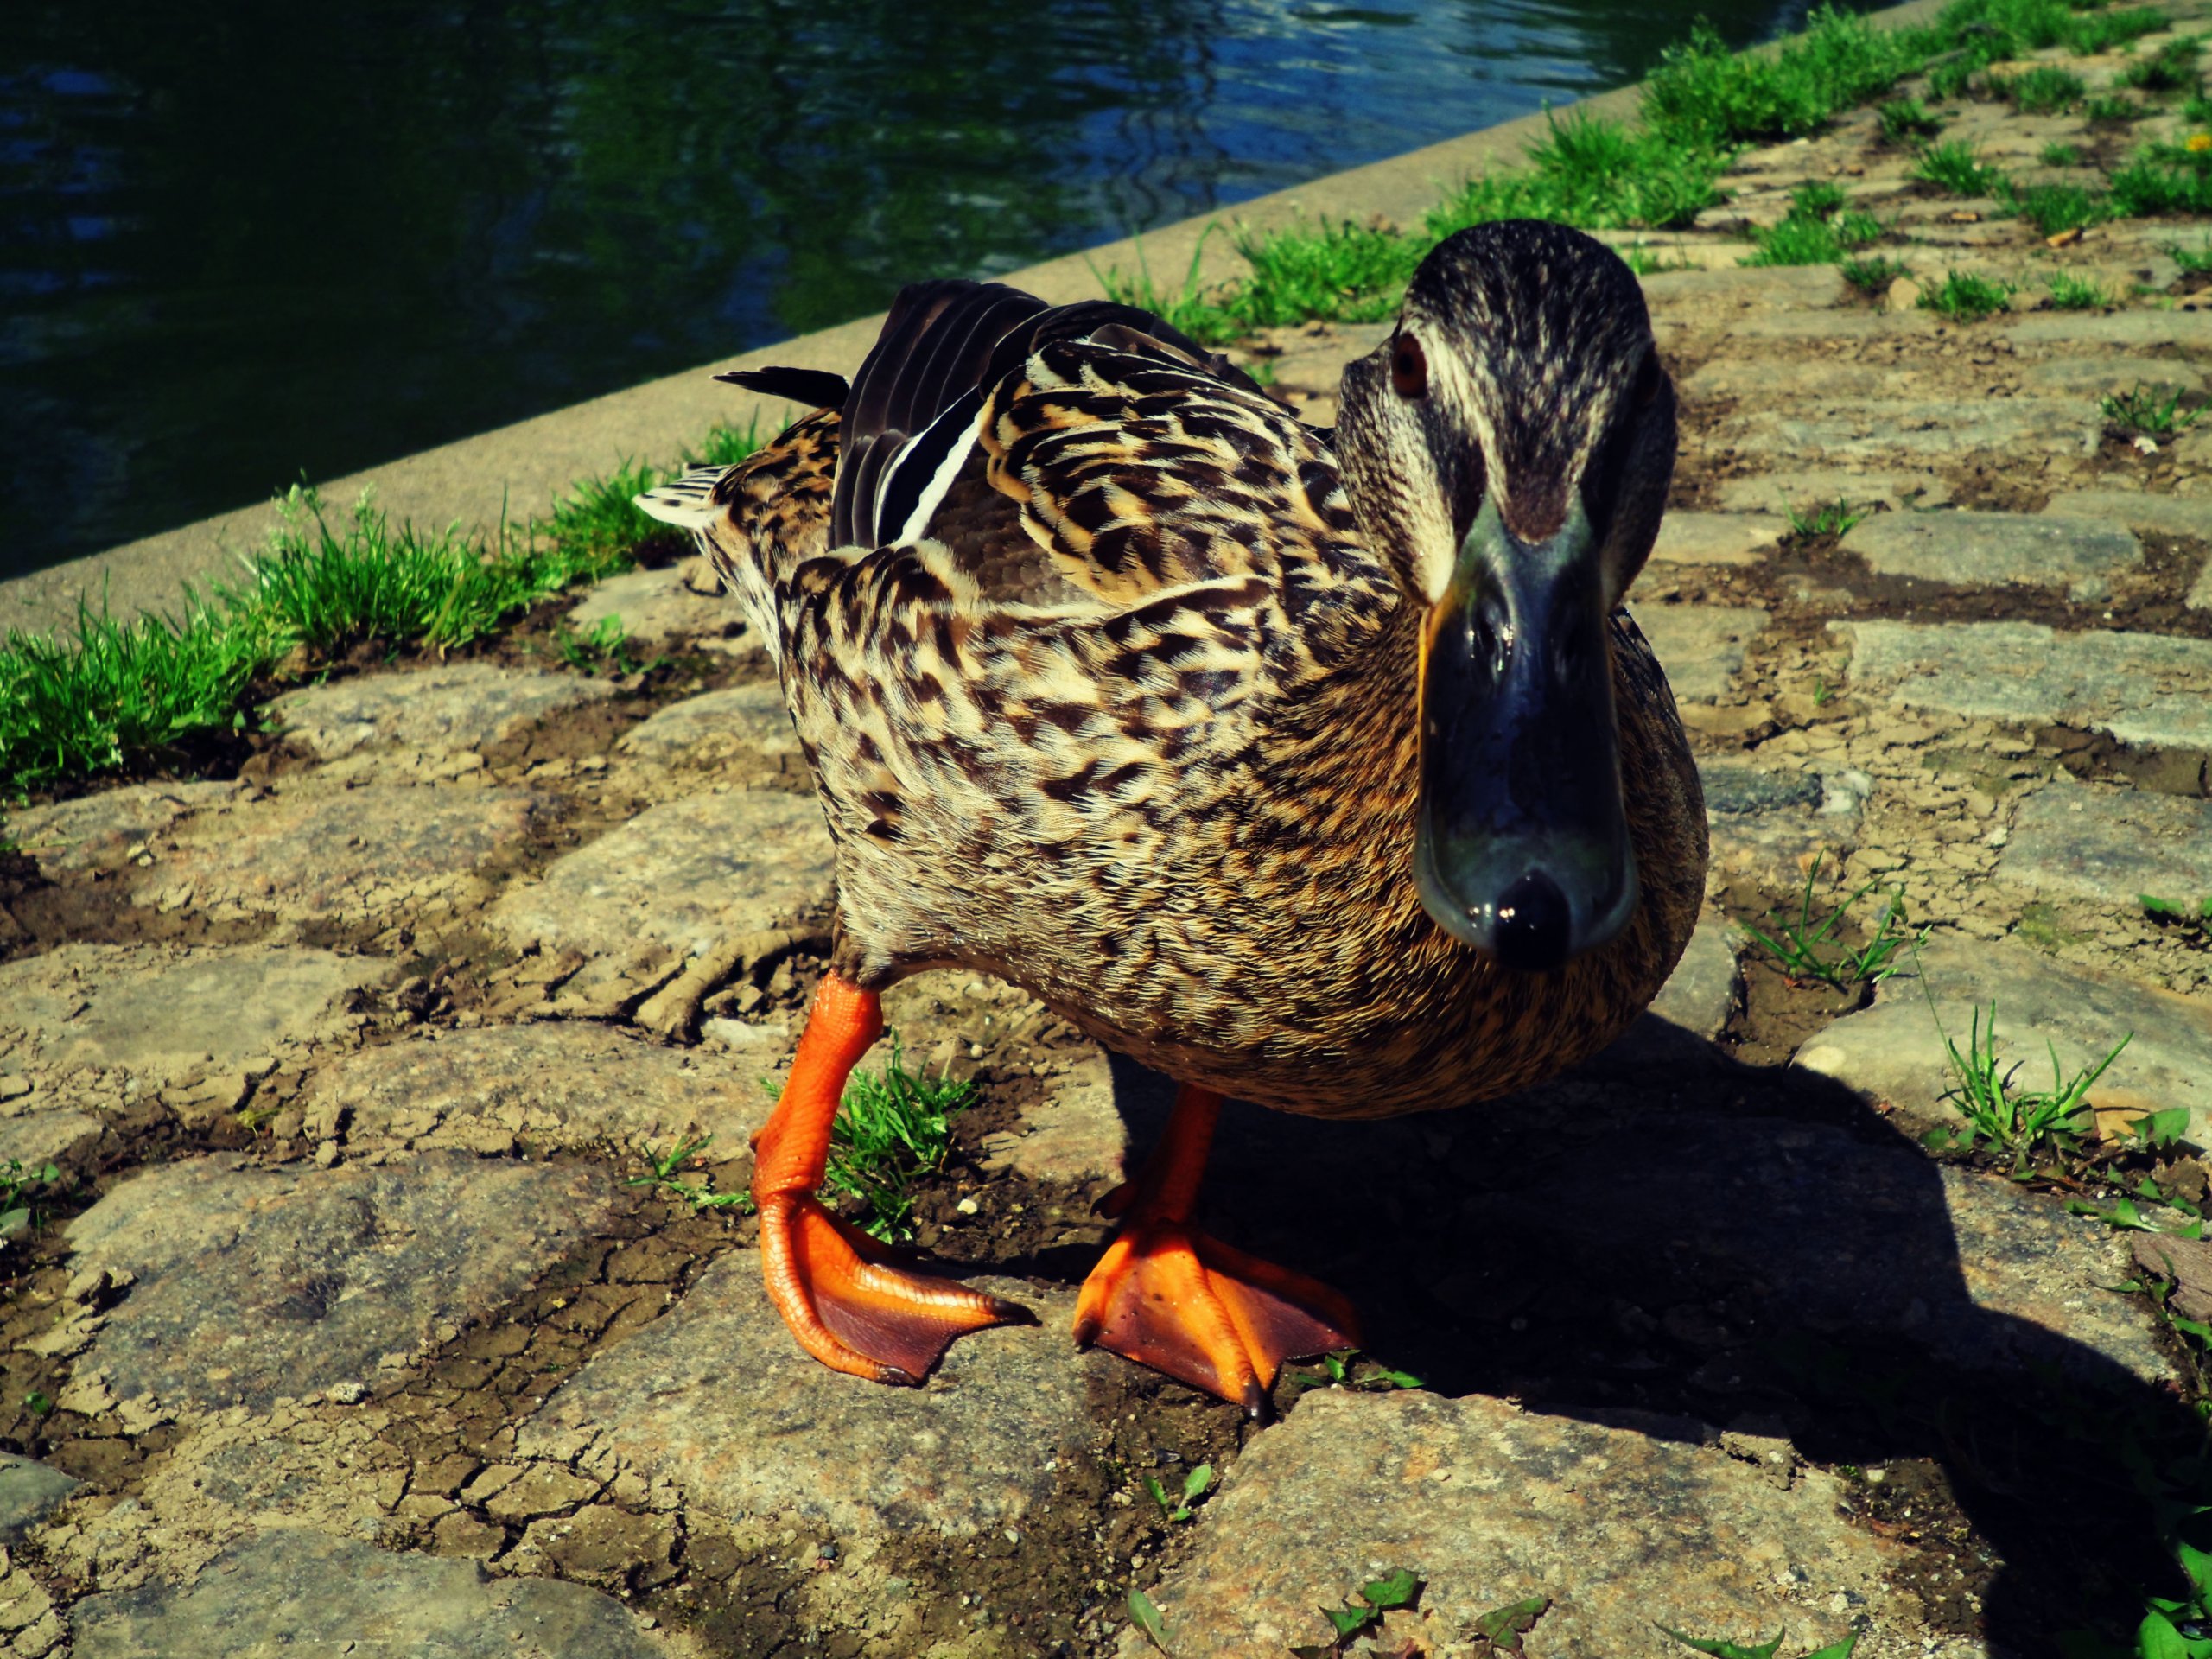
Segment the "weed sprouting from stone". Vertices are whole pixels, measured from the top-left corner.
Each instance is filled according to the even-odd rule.
[[[1894,892],[1885,904],[1869,941],[1854,950],[1841,945],[1838,936],[1850,909],[1878,885],[1871,880],[1854,890],[1815,921],[1814,895],[1822,860],[1816,856],[1802,890],[1795,916],[1780,910],[1770,910],[1766,919],[1773,933],[1747,926],[1751,939],[1769,952],[1791,979],[1820,982],[1842,991],[1864,984],[1879,984],[1903,966],[1898,954],[1916,940],[1907,926],[1902,893]]]
[[[1723,1639],[1694,1637],[1662,1624],[1655,1627],[1678,1643],[1715,1659],[1776,1659],[1787,1631],[1779,1631],[1768,1642],[1758,1644],[1743,1644]],[[1851,1659],[1861,1633],[1856,1630],[1840,1642],[1801,1655],[1799,1659]]]
[[[2131,391],[2118,394],[2108,394],[2101,399],[2100,409],[2109,428],[2121,435],[2155,439],[2171,437],[2195,424],[2205,413],[2202,408],[2183,408],[2181,402],[2183,392],[2179,387],[2158,387],[2139,381]]]
[[[1996,89],[2019,111],[2026,114],[2048,114],[2059,112],[2083,99],[2088,88],[2080,76],[2056,65],[2040,65],[2024,73],[2004,79]]]
[[[1986,1027],[1981,1006],[1974,1008],[1967,1046],[1962,1051],[1945,1027],[1923,982],[1955,1082],[1942,1096],[1965,1120],[1964,1128],[1932,1129],[1923,1140],[1932,1150],[1971,1152],[1980,1148],[2012,1157],[2014,1174],[2025,1176],[2037,1155],[2076,1153],[2094,1128],[2087,1093],[2131,1042],[2133,1033],[2124,1036],[2094,1065],[2067,1073],[2052,1045],[2047,1045],[2052,1071],[2051,1087],[2045,1090],[2022,1089],[2015,1082],[2024,1062],[2005,1065],[1999,1050],[1996,1003],[1988,1004]]]

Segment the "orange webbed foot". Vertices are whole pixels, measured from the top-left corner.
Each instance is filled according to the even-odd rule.
[[[755,1136],[753,1193],[758,1208],[763,1277],[770,1300],[802,1346],[820,1362],[839,1371],[882,1382],[918,1384],[957,1337],[1000,1324],[1035,1323],[1027,1308],[957,1283],[890,1267],[891,1249],[832,1215],[813,1195],[824,1177],[832,1125],[849,1072],[883,1030],[878,998],[831,973],[819,987],[791,1073],[775,1112]]]
[[[1122,1230],[1086,1281],[1078,1301],[1074,1332],[1079,1346],[1096,1344],[1243,1407],[1254,1418],[1265,1414],[1269,1392],[1285,1359],[1361,1345],[1357,1315],[1347,1298],[1320,1281],[1249,1255],[1202,1232],[1188,1222],[1222,1098],[1210,1090],[1187,1086],[1180,1093],[1165,1135],[1141,1178],[1104,1196],[1100,1211],[1124,1217]]]
[[[1085,1281],[1079,1300],[1074,1331],[1078,1345],[1096,1344],[1243,1407],[1249,1417],[1264,1415],[1272,1387],[1285,1359],[1360,1346],[1357,1317],[1347,1299],[1319,1281],[1259,1259],[1180,1223],[1149,1223],[1134,1217]]]
[[[891,1384],[918,1384],[957,1337],[999,1325],[1036,1322],[1027,1307],[947,1280],[900,1270],[887,1264],[892,1252],[863,1232],[838,1219],[811,1196],[787,1196],[768,1200],[761,1208],[760,1233],[764,1278],[772,1301],[801,1344],[819,1361],[836,1370]]]

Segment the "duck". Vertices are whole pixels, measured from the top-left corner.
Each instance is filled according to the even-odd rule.
[[[1687,945],[1703,899],[1707,838],[1698,774],[1662,670],[1623,601],[1656,541],[1676,456],[1676,404],[1636,276],[1604,243],[1548,221],[1509,219],[1456,232],[1421,261],[1387,339],[1344,370],[1334,428],[1309,427],[1239,368],[1147,310],[1099,300],[1056,306],[1001,283],[934,279],[901,289],[855,376],[766,367],[717,377],[813,410],[734,466],[699,467],[638,498],[648,515],[689,531],[769,650],[834,842],[837,898],[830,955],[777,1107],[755,1138],[754,1197],[765,1290],[799,1345],[830,1369],[881,1383],[919,1383],[962,1334],[1031,1318],[1023,1306],[918,1269],[827,1209],[817,1196],[846,1077],[882,1033],[881,993],[915,971],[956,967],[1013,982],[1083,1032],[1179,1085],[1165,1131],[1138,1174],[1102,1202],[1120,1225],[1078,1294],[1073,1335],[1262,1415],[1287,1360],[1361,1345],[1357,1312],[1338,1289],[1208,1234],[1197,1216],[1203,1173],[1224,1101],[1349,1120],[1471,1106],[1564,1071],[1611,1043],[1653,1000]]]

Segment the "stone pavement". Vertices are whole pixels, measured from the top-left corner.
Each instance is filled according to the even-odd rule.
[[[2120,1481],[2116,1453],[2046,1434],[2080,1397],[2155,1424],[2183,1421],[2177,1360],[2120,1237],[2047,1192],[1928,1159],[1912,1138],[1952,1121],[1943,1041],[1996,1007],[2008,1058],[2077,1068],[2133,1035],[2091,1098],[2105,1126],[2177,1104],[2212,1139],[2212,938],[2140,903],[2212,897],[2212,429],[2141,445],[2108,429],[2098,399],[2146,381],[2199,393],[2212,376],[2212,296],[2165,251],[2202,227],[2128,222],[2052,250],[2018,222],[1925,194],[1863,111],[1816,139],[1746,156],[1704,227],[1633,243],[1683,268],[1645,280],[1685,425],[1672,513],[1633,604],[1669,671],[1704,772],[1714,850],[1709,919],[1653,1015],[1582,1074],[1476,1113],[1357,1127],[1230,1112],[1211,1199],[1223,1230],[1359,1291],[1376,1354],[1426,1387],[1301,1370],[1268,1428],[1065,1341],[1071,1294],[1107,1232],[1090,1208],[1159,1128],[1165,1084],[1101,1052],[1016,990],[956,974],[922,975],[887,999],[909,1055],[982,1085],[951,1165],[917,1205],[917,1242],[1037,1309],[1042,1323],[964,1341],[923,1391],[873,1390],[804,1361],[761,1300],[750,1221],[641,1186],[646,1151],[704,1141],[684,1177],[737,1189],[826,944],[830,850],[757,640],[682,570],[640,570],[579,600],[579,620],[616,615],[675,666],[606,682],[490,658],[355,674],[277,700],[283,740],[232,779],[118,787],[10,820],[39,878],[0,918],[0,1157],[56,1166],[65,1225],[18,1234],[0,1325],[0,1655],[193,1656],[305,1650],[549,1655],[1138,1655],[1123,1598],[1145,1589],[1178,1656],[1280,1655],[1326,1636],[1318,1609],[1398,1566],[1427,1583],[1372,1650],[1472,1656],[1487,1611],[1540,1597],[1530,1656],[1674,1652],[1653,1624],[1815,1647],[1861,1628],[1860,1659],[2031,1653],[2071,1589],[2108,1610],[2152,1580],[2157,1552],[2123,1522],[2064,1533],[2072,1493]],[[2018,283],[2009,312],[1962,323],[1856,293],[1833,268],[1737,270],[1745,234],[1816,178],[1899,228],[1890,252],[1929,279],[1954,268]],[[1914,967],[1860,1001],[1785,983],[1739,926],[1797,894],[1815,865],[1827,903],[1871,882],[1932,931]],[[1283,398],[1326,424],[1341,367],[1384,330],[1313,325],[1250,342]],[[1969,102],[1947,130],[2013,164],[2084,126]],[[1177,1523],[1145,1491],[1205,1461],[1217,1491]],[[2065,271],[2105,283],[2109,308],[2050,310],[2044,278]]]

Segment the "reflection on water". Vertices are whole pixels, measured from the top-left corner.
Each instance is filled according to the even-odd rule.
[[[0,577],[247,502],[300,474],[324,478],[875,308],[918,274],[992,273],[1403,150],[1639,75],[1702,12],[1738,41],[1796,25],[1801,0],[1389,0],[1365,7],[1261,0],[958,0],[957,3],[703,0],[302,6],[255,0],[190,9],[132,0],[86,8],[18,0],[0,35]]]

